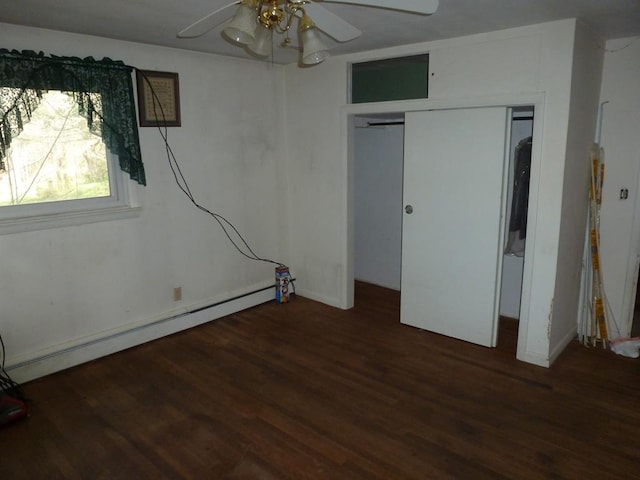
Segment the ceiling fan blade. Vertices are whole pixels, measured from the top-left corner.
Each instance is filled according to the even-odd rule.
[[[303,7],[307,14],[312,18],[318,29],[324,32],[338,42],[346,42],[359,37],[363,33],[352,25],[320,5],[316,3],[304,4]]]
[[[433,14],[438,8],[439,4],[439,0],[322,0],[328,3],[344,3],[383,8],[427,15]]]
[[[228,19],[233,15],[233,11],[229,11],[229,16],[222,15],[217,18],[214,17],[230,7],[238,5],[241,1],[236,0],[217,9],[181,30],[177,35],[178,38],[196,38],[201,36],[208,32]]]

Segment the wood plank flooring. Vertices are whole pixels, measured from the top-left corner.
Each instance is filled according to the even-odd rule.
[[[640,360],[623,358],[606,351],[571,344],[550,370],[515,361],[515,323],[504,321],[497,350],[479,347],[399,324],[399,293],[358,283],[355,308],[346,312],[298,297],[286,305],[271,303],[26,384],[25,391],[32,400],[30,418],[0,430],[0,477],[4,479],[295,479],[493,479],[640,479]]]

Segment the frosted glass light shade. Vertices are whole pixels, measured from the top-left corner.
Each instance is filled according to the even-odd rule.
[[[223,34],[232,41],[241,45],[249,44],[254,41],[257,22],[257,11],[249,4],[245,3],[241,3],[232,20],[227,27],[223,30]]]
[[[260,25],[255,32],[255,37],[254,42],[248,45],[249,51],[255,55],[261,57],[267,57],[272,54],[273,44],[273,30],[264,26]]]
[[[315,27],[305,29],[300,32],[302,45],[303,45],[302,58],[302,63],[306,65],[312,65],[320,63],[330,56],[328,49],[323,43]]]

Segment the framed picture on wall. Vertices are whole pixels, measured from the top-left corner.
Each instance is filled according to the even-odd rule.
[[[166,126],[170,127],[181,126],[180,107],[179,82],[178,74],[176,73],[153,71],[144,71],[136,70],[138,102],[139,121],[140,127],[159,126]]]

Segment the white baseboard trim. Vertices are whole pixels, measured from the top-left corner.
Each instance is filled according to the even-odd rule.
[[[577,334],[575,329],[571,329],[555,347],[553,348],[548,356],[533,352],[528,351],[521,355],[517,355],[518,360],[533,364],[539,366],[547,368],[551,367],[551,366],[564,350],[570,342],[574,340]]]
[[[546,368],[550,368],[550,363],[548,357],[535,352],[525,352],[522,355],[518,354],[516,358],[521,361],[538,366]]]
[[[23,383],[120,351],[215,320],[228,315],[274,300],[274,286],[269,286],[261,290],[189,312],[135,327],[129,330],[110,335],[31,359],[5,368],[15,382]]]
[[[341,305],[340,299],[338,298],[328,297],[323,295],[319,295],[311,291],[306,290],[298,288],[296,288],[296,294],[311,300],[328,305],[334,307],[344,309]]]
[[[549,358],[549,365],[552,365],[555,361],[570,343],[577,338],[577,326],[568,331],[561,341],[553,348],[551,350]]]

